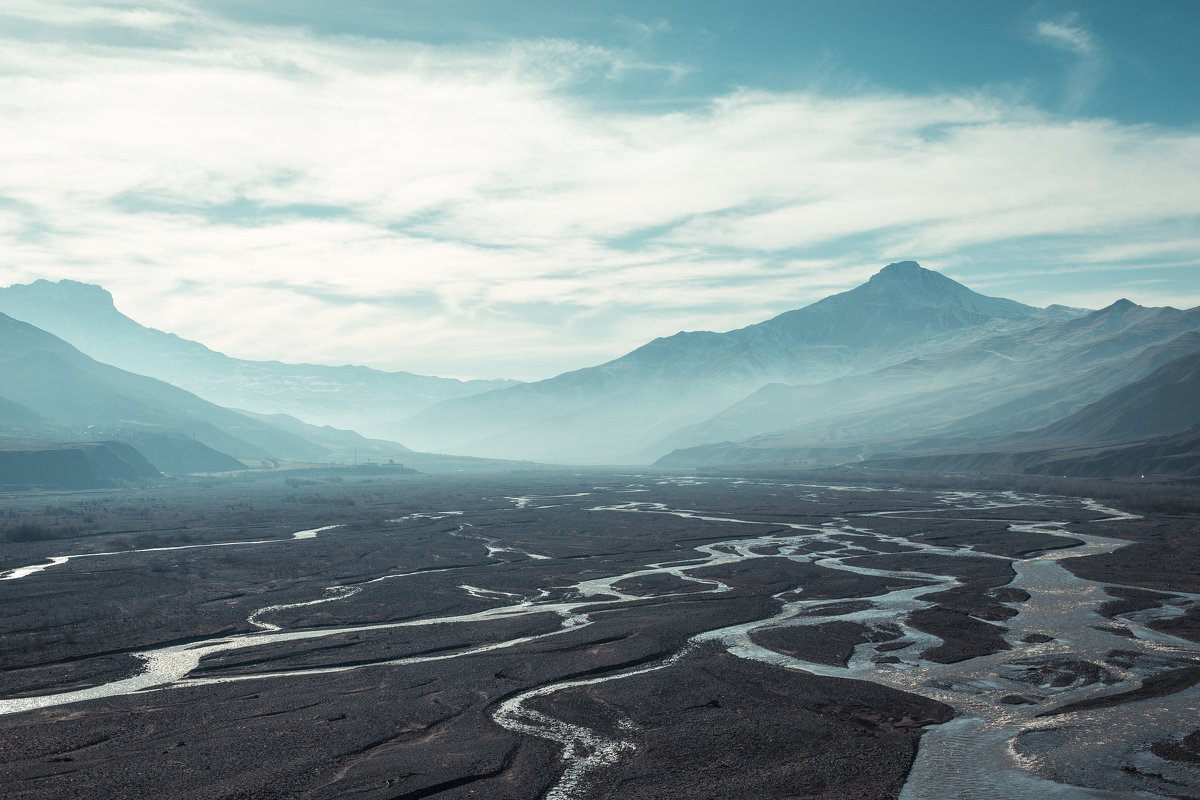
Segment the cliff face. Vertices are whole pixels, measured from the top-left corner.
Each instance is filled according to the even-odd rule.
[[[95,442],[15,442],[0,447],[0,486],[34,486],[73,489],[106,488],[159,477],[160,473],[136,450],[128,444],[112,441]]]

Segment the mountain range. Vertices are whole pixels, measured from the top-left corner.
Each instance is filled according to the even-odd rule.
[[[202,344],[142,325],[117,310],[110,292],[99,286],[67,280],[55,282],[41,280],[0,288],[0,312],[59,336],[95,360],[135,373],[154,376],[222,406],[266,414],[288,414],[313,424],[353,429],[365,435],[387,439],[396,437],[396,422],[440,401],[513,385],[516,381],[466,381],[401,372],[386,372],[363,366],[332,366],[237,359],[212,350]]]
[[[873,467],[919,471],[998,472],[1096,477],[1162,475],[1200,477],[1200,334],[1181,337],[1197,348],[1158,367],[1142,378],[1120,388],[1064,418],[1036,430],[975,441],[969,449],[920,455],[882,455],[869,462]]]
[[[686,468],[724,463],[783,461],[813,465],[859,461],[878,453],[917,448],[926,453],[1049,424],[1144,376],[1171,359],[1200,349],[1200,309],[1144,308],[1124,299],[1096,312],[1056,305],[1041,309],[982,295],[912,261],[888,265],[863,285],[758,324],[725,333],[691,332],[658,339],[612,362],[538,382],[443,402],[413,417],[405,439],[422,446],[426,436],[480,455],[508,454],[531,459],[644,463]]]
[[[911,261],[887,266],[864,285],[757,324],[725,333],[683,332],[655,340],[614,361],[540,381],[440,403],[410,419],[400,435],[420,447],[433,442],[487,456],[503,452],[530,459],[575,462],[644,463],[692,441],[683,429],[704,425],[763,388],[776,384],[812,387],[871,372],[913,359],[932,357],[959,348],[984,335],[1011,334],[1072,315],[1069,309],[1037,310],[1012,301],[980,295]],[[699,441],[712,441],[706,431]]]
[[[728,332],[692,331],[656,339],[613,361],[536,382],[468,382],[367,369],[239,360],[121,316],[107,291],[84,283],[43,281],[0,289],[0,309],[32,325],[0,317],[0,425],[37,425],[33,420],[111,425],[136,420],[146,433],[172,430],[228,454],[327,460],[361,433],[383,435],[414,449],[481,457],[579,464],[647,464],[683,468],[735,463],[782,463],[811,466],[866,462],[944,470],[953,464],[1004,471],[1073,471],[1057,454],[1088,461],[1079,474],[1135,470],[1187,473],[1192,428],[1200,425],[1200,391],[1191,376],[1200,347],[1200,309],[1144,308],[1124,299],[1096,311],[1056,305],[1039,308],[975,292],[943,275],[910,261],[889,264],[863,285],[756,324]],[[20,348],[42,327],[74,345]],[[89,408],[67,408],[53,388],[70,382]],[[108,389],[85,389],[81,375],[103,382]],[[1157,456],[1126,458],[1138,446]]]
[[[5,469],[0,471],[0,483],[54,485],[80,489],[157,475],[244,470],[248,463],[265,462],[276,465],[282,460],[307,463],[398,462],[445,469],[486,468],[487,463],[415,453],[397,442],[366,438],[353,431],[312,425],[283,414],[265,415],[228,409],[160,379],[133,373],[91,358],[66,341],[28,323],[0,314],[0,445]]]

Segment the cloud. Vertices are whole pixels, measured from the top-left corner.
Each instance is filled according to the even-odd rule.
[[[628,54],[565,39],[446,45],[318,34],[304,29],[238,25],[175,2],[144,5],[146,13],[187,18],[187,25],[162,24],[153,44],[114,44],[102,35],[66,42],[49,35],[0,41],[0,252],[0,279],[69,278],[103,283],[131,317],[244,357],[370,363],[383,367],[463,375],[540,377],[612,358],[652,338],[688,328],[726,329],[754,322],[861,282],[897,252],[968,271],[991,265],[981,253],[1037,237],[1037,259],[1068,261],[1082,254],[1161,240],[1181,243],[1161,258],[1173,261],[1200,253],[1200,134],[1061,117],[992,96],[738,91],[667,112],[622,110],[588,101],[587,85],[620,86],[634,68]],[[14,7],[46,24],[77,30],[64,5],[47,2]],[[671,67],[646,62],[642,74],[670,80]]]
[[[643,38],[649,38],[670,31],[672,27],[667,20],[660,17],[648,22],[638,20],[625,16],[621,16],[616,19],[618,24],[630,30],[637,36]]]
[[[1035,25],[1033,33],[1035,40],[1065,52],[1073,56],[1075,60],[1066,75],[1064,89],[1064,109],[1071,113],[1078,112],[1097,88],[1107,67],[1106,60],[1099,39],[1081,24],[1077,13],[1071,13],[1055,20],[1042,20]]]
[[[102,24],[133,29],[159,29],[198,18],[184,3],[161,0],[154,4],[157,8],[149,8],[143,2],[98,2],[85,5],[39,0],[6,0],[3,15],[29,21],[74,27]]]
[[[1095,36],[1078,24],[1078,14],[1072,13],[1058,20],[1044,20],[1037,23],[1035,30],[1037,37],[1049,44],[1069,51],[1081,56],[1088,56],[1094,54],[1098,51],[1098,46]]]

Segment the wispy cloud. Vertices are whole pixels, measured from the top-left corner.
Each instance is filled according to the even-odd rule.
[[[67,44],[9,38],[0,49],[0,247],[4,282],[66,277],[103,283],[134,318],[243,356],[361,363],[431,372],[538,377],[610,358],[658,335],[690,328],[726,329],[762,319],[862,281],[895,253],[930,260],[933,267],[968,264],[962,253],[1039,236],[1039,258],[1069,260],[1087,235],[1089,251],[1159,238],[1184,243],[1169,258],[1200,254],[1200,133],[1097,121],[1071,121],[995,97],[739,91],[673,112],[617,112],[592,105],[576,88],[594,81],[618,82],[629,76],[629,55],[564,39],[439,46],[390,40],[321,36],[303,29],[235,25],[174,2],[145,5],[149,12],[188,18],[188,25],[165,25],[153,45],[114,44],[100,35]],[[64,6],[45,0],[15,9],[49,23],[74,26]],[[1058,41],[1090,42],[1063,22]]]
[[[633,32],[637,36],[647,38],[670,31],[672,26],[666,19],[659,17],[649,21],[644,21],[631,18],[627,16],[621,16],[617,18],[617,23]]]
[[[1098,50],[1098,45],[1095,36],[1079,25],[1078,13],[1072,13],[1057,20],[1044,20],[1037,23],[1035,30],[1037,36],[1048,43],[1082,56],[1094,55]]]
[[[197,15],[183,3],[164,0],[151,4],[140,2],[98,2],[83,4],[36,0],[6,0],[3,12],[6,16],[73,27],[100,24],[139,29],[156,29],[195,19]]]
[[[1034,26],[1034,36],[1036,40],[1068,53],[1075,58],[1065,77],[1064,102],[1067,111],[1074,113],[1080,110],[1097,88],[1107,67],[1107,62],[1099,39],[1081,23],[1079,15],[1073,12],[1060,18],[1040,21]]]

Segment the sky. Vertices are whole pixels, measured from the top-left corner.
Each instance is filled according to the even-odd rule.
[[[357,365],[457,377],[538,379],[610,360],[660,335],[741,327],[856,286],[890,262],[912,259],[982,292],[1040,306],[1056,303],[1097,309],[1123,297],[1143,305],[1200,306],[1200,2],[797,0],[593,0],[254,0],[6,0],[0,7],[0,285],[66,278],[103,285],[126,315],[241,358]]]

